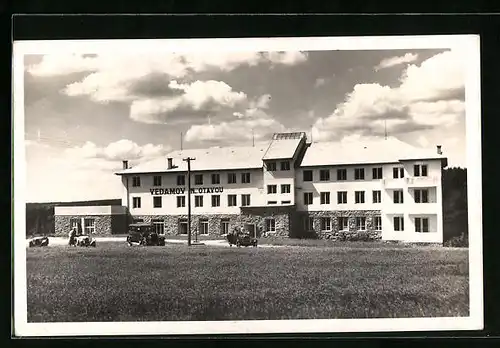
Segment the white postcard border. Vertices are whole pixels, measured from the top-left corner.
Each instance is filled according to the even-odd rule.
[[[481,116],[479,35],[443,35],[437,36],[307,37],[303,38],[213,39],[123,40],[41,41],[24,41],[14,42],[13,65],[14,187],[14,244],[14,330],[16,336],[75,336],[158,335],[226,334],[273,333],[362,332],[469,330],[483,329],[482,203],[481,156]],[[27,316],[25,214],[25,175],[26,171],[24,137],[24,72],[23,55],[28,54],[70,54],[77,53],[130,52],[131,44],[136,52],[190,52],[207,50],[232,51],[299,51],[411,49],[440,49],[453,48],[462,50],[466,63],[466,127],[469,237],[469,277],[470,317],[436,318],[297,320],[275,320],[176,322],[50,323],[27,323]]]

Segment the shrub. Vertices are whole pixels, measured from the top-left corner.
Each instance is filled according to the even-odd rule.
[[[467,234],[462,232],[463,233],[459,236],[455,236],[444,242],[444,246],[447,247],[468,247],[468,236]]]

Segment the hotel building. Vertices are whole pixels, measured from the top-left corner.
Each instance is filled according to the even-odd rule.
[[[420,149],[395,140],[381,140],[376,142],[344,144],[325,142],[308,142],[305,133],[275,133],[268,144],[243,147],[217,147],[173,151],[162,158],[129,167],[128,161],[123,161],[123,169],[115,174],[121,177],[123,185],[122,203],[134,221],[153,223],[159,233],[187,235],[188,192],[187,163],[184,159],[191,158],[191,229],[200,235],[219,235],[227,233],[235,227],[244,227],[257,235],[268,234],[293,237],[315,237],[342,240],[376,239],[415,242],[443,243],[442,186],[441,181],[442,169],[448,164],[439,147],[432,149]]]

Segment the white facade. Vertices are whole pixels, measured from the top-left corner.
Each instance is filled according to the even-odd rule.
[[[180,151],[167,155],[169,162],[165,159],[121,171],[123,186],[123,205],[128,207],[132,216],[174,216],[187,214],[187,169],[184,157],[197,158],[191,162],[191,212],[195,215],[240,215],[242,206],[259,207],[292,206],[298,214],[310,214],[325,212],[347,213],[370,212],[371,216],[380,216],[381,226],[377,223],[383,240],[443,243],[443,231],[441,172],[447,161],[438,150],[429,151],[383,141],[359,148],[338,148],[336,144],[324,143],[306,144],[304,133],[289,135],[285,133],[283,138],[278,134],[269,145],[244,148],[216,148]]]

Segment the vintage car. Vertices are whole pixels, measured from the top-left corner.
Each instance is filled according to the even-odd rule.
[[[250,236],[250,233],[242,232],[234,232],[227,235],[227,239],[229,243],[230,246],[235,245],[238,247],[244,246],[246,247],[250,246],[257,247],[257,239]]]
[[[46,236],[36,236],[29,239],[29,247],[41,247],[48,246],[49,244],[49,238]]]
[[[76,237],[76,246],[85,247],[96,247],[96,240],[93,238],[87,235],[81,235]]]
[[[165,246],[165,237],[156,233],[153,225],[145,223],[135,223],[129,225],[129,233],[126,240],[129,246],[135,245],[152,246]]]

